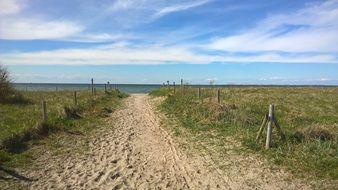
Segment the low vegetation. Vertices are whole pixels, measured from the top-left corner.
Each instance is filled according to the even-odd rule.
[[[77,106],[74,105],[74,93],[69,91],[53,92],[21,92],[22,96],[31,102],[28,104],[0,104],[0,168],[10,168],[27,165],[29,163],[31,155],[26,151],[31,145],[52,133],[59,132],[65,132],[71,134],[86,134],[100,125],[100,118],[104,118],[110,113],[114,111],[120,103],[122,98],[126,97],[127,95],[117,90],[105,93],[99,90],[94,99],[89,91],[81,91],[77,92]],[[42,122],[42,100],[47,101],[47,108],[48,118],[47,122]]]
[[[172,88],[164,87],[151,93],[154,96],[166,96],[160,107],[162,110],[178,119],[183,127],[191,133],[199,136],[204,135],[205,138],[213,138],[208,136],[208,132],[217,133],[218,137],[226,136],[236,137],[247,150],[260,153],[265,157],[277,164],[286,167],[296,175],[300,176],[313,177],[319,179],[338,179],[338,87],[332,87],[241,87],[230,87],[221,89],[221,103],[217,103],[216,94],[216,89],[208,88],[201,89],[201,97],[199,100],[197,88],[176,88],[176,94]],[[264,116],[268,111],[269,104],[275,104],[276,116],[280,125],[286,134],[286,138],[282,140],[276,133],[274,128],[272,149],[265,150],[264,143],[265,137],[258,142],[254,141]]]
[[[8,103],[11,104],[25,104],[29,103],[29,100],[25,99],[22,95],[22,94],[15,90],[12,86],[10,82],[11,82],[9,75],[9,73],[5,67],[0,64],[0,104]]]

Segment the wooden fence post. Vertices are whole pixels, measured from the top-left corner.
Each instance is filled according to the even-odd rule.
[[[267,132],[266,145],[266,149],[269,149],[271,147],[272,135],[272,123],[274,119],[274,106],[272,103],[269,107],[268,122]]]
[[[262,134],[264,130],[266,124],[268,120],[268,114],[266,114],[263,119],[263,121],[258,133],[256,137],[256,141],[257,143]]]
[[[182,78],[181,80],[181,90],[182,96],[184,93],[183,80]]]
[[[201,89],[202,88],[198,87],[198,99],[201,99]]]
[[[78,92],[74,91],[74,103],[76,107],[77,105],[77,93]]]
[[[105,94],[107,91],[107,85],[105,83],[104,86]]]
[[[43,119],[44,124],[46,122],[47,122],[48,119],[47,114],[47,107],[46,102],[44,99],[42,102]]]
[[[275,116],[274,110],[274,106],[272,103],[269,107],[269,113],[264,116],[262,125],[261,126],[257,134],[256,138],[256,142],[258,142],[258,141],[261,136],[263,132],[267,122],[268,122],[267,129],[266,145],[266,149],[268,149],[271,147],[272,137],[272,125],[274,124],[282,140],[286,139],[285,138],[285,135],[282,130]]]
[[[173,82],[173,88],[174,94],[176,90],[175,83],[175,82]]]
[[[91,82],[92,97],[93,95],[94,97],[94,82],[92,77]]]
[[[218,88],[217,91],[217,102],[220,103],[220,88]]]

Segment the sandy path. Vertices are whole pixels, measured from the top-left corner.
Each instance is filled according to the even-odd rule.
[[[221,177],[217,171],[208,169],[205,162],[196,158],[189,159],[180,151],[174,145],[172,139],[168,133],[160,127],[159,121],[149,103],[149,97],[146,95],[133,95],[126,100],[126,106],[122,109],[114,113],[109,120],[116,127],[109,129],[101,130],[96,136],[95,140],[89,144],[89,149],[87,153],[75,158],[71,157],[61,158],[63,159],[54,158],[53,163],[48,167],[36,173],[34,178],[40,179],[32,184],[32,189],[48,189],[52,188],[61,189],[140,189],[206,189],[213,188],[229,189],[226,180]]]

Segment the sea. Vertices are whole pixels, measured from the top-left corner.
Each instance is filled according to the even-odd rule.
[[[21,91],[77,91],[90,90],[91,88],[91,84],[80,84],[60,83],[13,83],[14,88]],[[123,92],[128,93],[148,93],[152,91],[161,87],[161,85],[157,84],[109,84],[111,85],[106,85],[107,90],[112,89],[118,89]],[[105,84],[94,84],[94,88],[98,90],[104,90],[105,88]]]
[[[91,90],[91,84],[82,84],[60,83],[13,83],[14,88],[21,91],[72,91]],[[161,84],[111,84],[106,86],[107,89],[118,89],[123,92],[128,93],[148,93],[152,91],[161,87]],[[192,86],[205,88],[204,87],[212,88],[229,87],[338,87],[334,85],[325,85],[327,86],[319,85],[237,85],[226,85],[190,85]],[[104,90],[106,84],[94,84],[94,88],[98,90]]]

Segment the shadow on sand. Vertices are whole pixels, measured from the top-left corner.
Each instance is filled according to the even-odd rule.
[[[0,172],[3,173],[7,174],[8,176],[9,177],[0,176],[0,180],[20,180],[29,182],[32,181],[36,181],[36,180],[28,178],[17,173],[16,171],[4,168],[1,165],[0,167]]]

